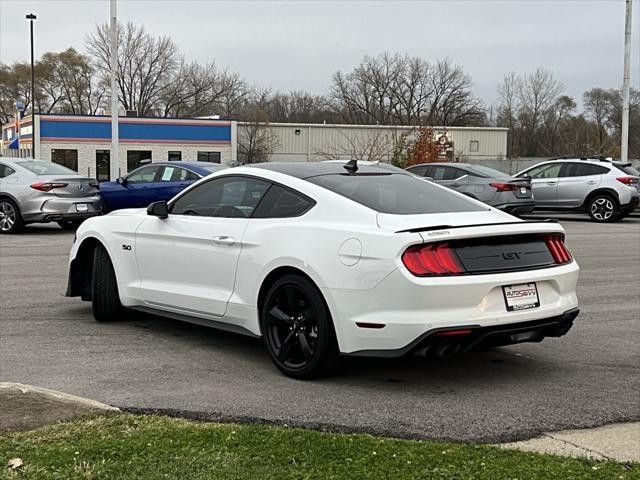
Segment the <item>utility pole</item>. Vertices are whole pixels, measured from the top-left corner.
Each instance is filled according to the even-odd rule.
[[[621,136],[621,161],[626,163],[628,160],[629,114],[630,92],[630,73],[631,51],[631,38],[632,16],[632,0],[626,0],[625,40],[624,55],[623,93],[622,127]]]
[[[34,62],[34,46],[33,23],[37,18],[35,14],[31,13],[26,15],[26,19],[30,21],[30,38],[31,60],[31,107],[32,119],[31,124],[32,128],[32,132],[31,136],[32,140],[31,148],[32,158],[35,159],[36,130],[35,109],[36,102],[35,95],[35,85]]]
[[[115,181],[119,176],[119,147],[118,100],[117,77],[118,72],[117,55],[118,26],[117,19],[117,0],[110,0],[110,64],[111,86],[111,135],[112,139],[111,143],[110,162],[110,179]]]

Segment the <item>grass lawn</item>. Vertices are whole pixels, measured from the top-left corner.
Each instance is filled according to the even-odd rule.
[[[0,436],[0,478],[51,479],[262,479],[457,479],[490,480],[513,479],[523,480],[586,479],[640,479],[640,466],[634,465],[631,469],[614,462],[599,462],[504,450],[488,446],[388,439],[358,434],[337,434],[270,426],[203,423],[158,416],[111,414],[57,424],[33,431]],[[25,464],[16,471],[5,468],[7,460],[19,456]]]

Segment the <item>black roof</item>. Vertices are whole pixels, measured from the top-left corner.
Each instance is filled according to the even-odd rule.
[[[267,162],[247,165],[246,166],[256,168],[260,168],[281,173],[302,179],[323,175],[340,174],[348,174],[343,163],[331,162]],[[410,174],[394,167],[389,168],[388,164],[372,165],[365,165],[359,164],[357,174],[406,174]]]

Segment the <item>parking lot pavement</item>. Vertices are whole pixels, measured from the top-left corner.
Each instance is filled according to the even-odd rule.
[[[572,331],[564,337],[537,344],[525,344],[441,360],[410,358],[396,360],[349,359],[340,376],[313,382],[294,381],[277,373],[258,340],[140,314],[127,322],[100,325],[92,320],[90,304],[65,297],[67,255],[74,235],[50,226],[29,227],[23,236],[0,236],[0,380],[31,384],[75,394],[117,406],[182,412],[199,418],[271,421],[402,436],[469,441],[503,442],[529,438],[543,432],[640,419],[640,355],[638,341],[640,334],[640,216],[616,224],[600,225],[584,221],[584,216],[561,216],[568,233],[568,245],[582,267],[578,293],[582,311]]]

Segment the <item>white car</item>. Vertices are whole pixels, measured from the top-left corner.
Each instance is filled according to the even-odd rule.
[[[70,256],[68,296],[79,296],[93,303],[93,315],[99,322],[122,319],[127,309],[138,310],[263,338],[275,365],[288,376],[305,379],[329,373],[336,365],[340,354],[392,357],[413,353],[449,354],[564,335],[578,315],[576,289],[579,267],[564,246],[564,229],[556,222],[525,222],[444,187],[424,181],[405,171],[393,171],[350,163],[343,165],[336,163],[268,163],[223,170],[198,181],[168,202],[155,202],[146,209],[127,209],[90,219],[79,228]]]

